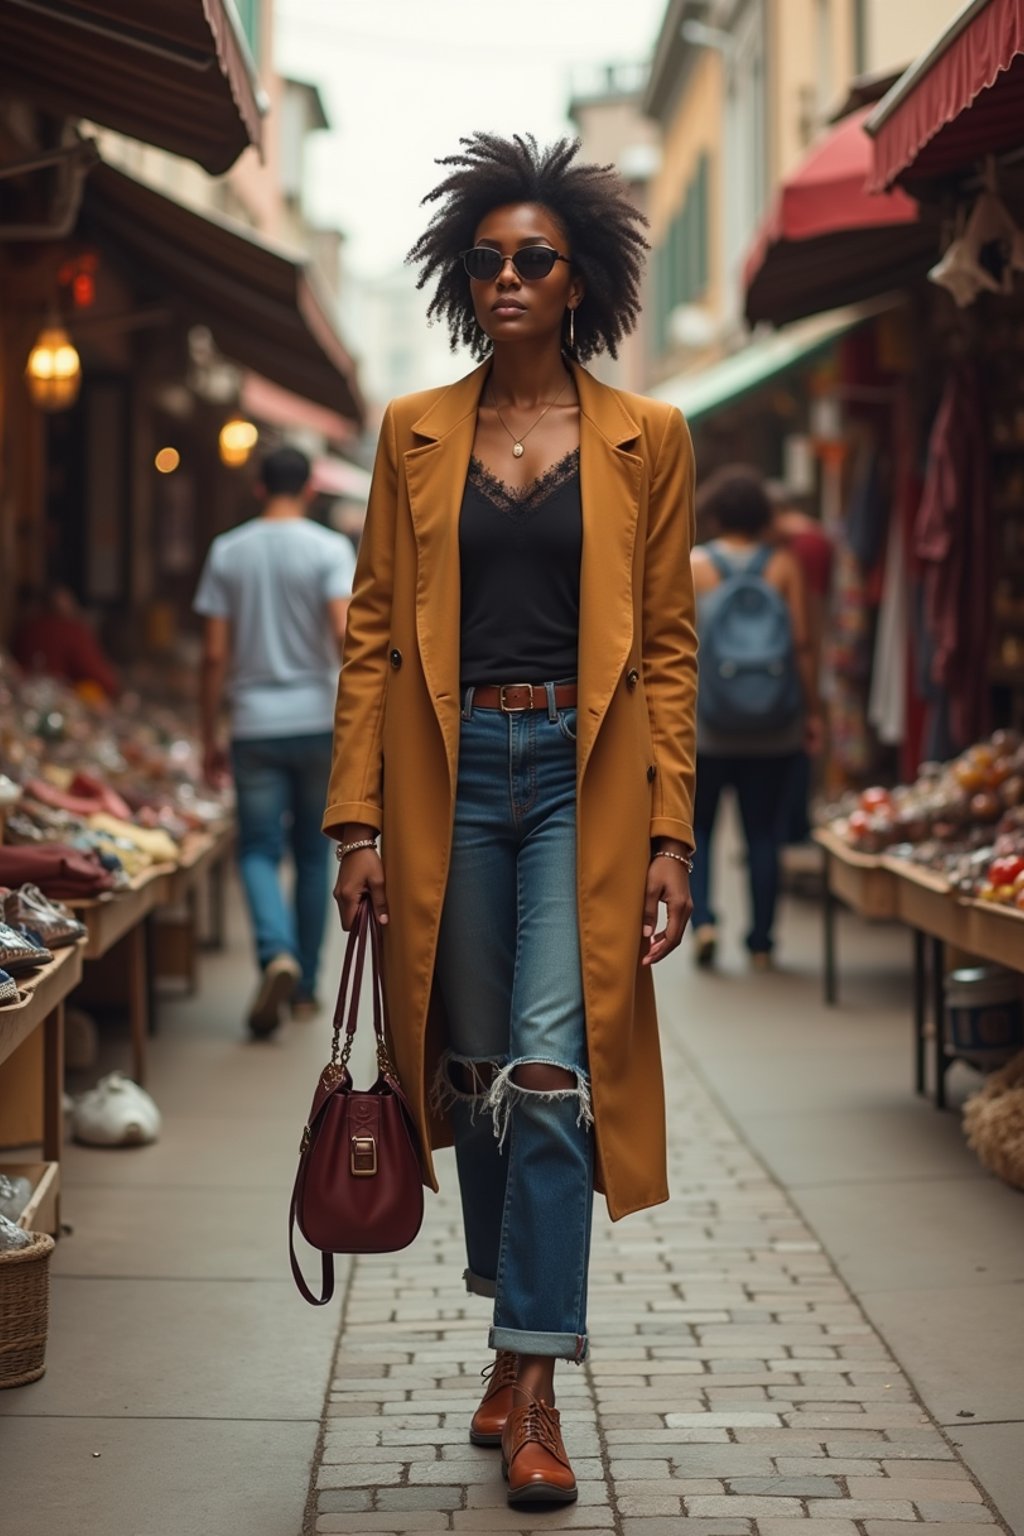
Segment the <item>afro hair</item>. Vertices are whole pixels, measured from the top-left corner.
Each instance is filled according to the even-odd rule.
[[[581,363],[606,350],[614,359],[621,339],[634,330],[640,311],[640,281],[648,243],[641,230],[648,222],[629,200],[627,188],[612,166],[576,162],[580,141],[564,139],[542,150],[531,135],[506,138],[480,132],[460,139],[461,151],[437,161],[450,172],[423,200],[425,205],[439,204],[428,226],[408,254],[407,261],[420,267],[418,289],[437,279],[427,316],[447,323],[453,352],[462,343],[478,360],[488,356],[492,343],[478,323],[460,253],[473,245],[477,228],[484,217],[495,208],[518,203],[542,204],[563,228],[570,243],[573,265],[585,283],[585,294],[575,313],[575,356]]]

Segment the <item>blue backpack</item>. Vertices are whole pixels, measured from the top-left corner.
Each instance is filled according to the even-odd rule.
[[[709,727],[725,733],[773,732],[792,723],[802,708],[802,693],[788,605],[782,594],[765,580],[764,572],[774,552],[771,546],[762,546],[752,560],[737,568],[713,543],[704,547],[722,580],[701,599],[699,717]]]

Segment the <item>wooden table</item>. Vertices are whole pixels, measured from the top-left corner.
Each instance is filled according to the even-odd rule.
[[[59,1170],[63,1141],[64,1050],[64,1000],[80,982],[86,950],[83,942],[57,950],[51,963],[18,983],[26,995],[20,1003],[0,1008],[0,1064],[38,1028],[43,1028],[43,1165],[21,1165],[0,1162],[0,1171],[17,1172],[32,1170],[37,1186],[30,1206],[33,1229],[56,1235],[59,1229]]]
[[[813,835],[826,854],[826,869],[823,932],[825,1002],[831,1005],[837,1001],[835,930],[837,907],[841,902],[865,918],[897,920],[910,929],[913,941],[914,1082],[917,1093],[925,1093],[927,1041],[930,1032],[933,1050],[934,1097],[937,1108],[946,1107],[945,1076],[956,1057],[947,1049],[945,1022],[946,951],[950,946],[983,961],[1024,972],[1024,915],[1016,910],[958,896],[945,878],[907,859],[859,854],[834,833],[823,828]]]
[[[825,858],[823,908],[823,983],[825,1004],[832,1006],[838,1002],[836,934],[839,905],[845,905],[862,917],[870,919],[890,919],[896,915],[896,896],[894,879],[879,857],[857,853],[841,837],[825,827],[813,832],[814,841],[822,848]]]

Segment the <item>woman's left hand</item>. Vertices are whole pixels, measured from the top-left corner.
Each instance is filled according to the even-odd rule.
[[[645,948],[641,962],[642,966],[650,966],[659,962],[679,946],[693,909],[687,868],[680,860],[666,857],[653,857],[649,866],[646,886],[643,921],[643,944]],[[667,919],[664,929],[656,931],[660,903],[667,908]]]

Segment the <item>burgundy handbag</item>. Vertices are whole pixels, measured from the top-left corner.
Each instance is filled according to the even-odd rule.
[[[395,1251],[407,1247],[418,1233],[423,1217],[423,1183],[415,1124],[388,1050],[380,952],[380,926],[368,898],[363,898],[348,942],[335,1014],[331,1060],[321,1074],[301,1141],[299,1165],[291,1200],[289,1234],[291,1266],[295,1282],[306,1300],[317,1307],[330,1301],[334,1290],[333,1254],[363,1254]],[[370,947],[378,1076],[368,1091],[355,1090],[347,1065],[356,1033],[357,1011],[368,943]],[[308,1289],[293,1248],[296,1222],[306,1241],[322,1253],[322,1294],[318,1298]]]

